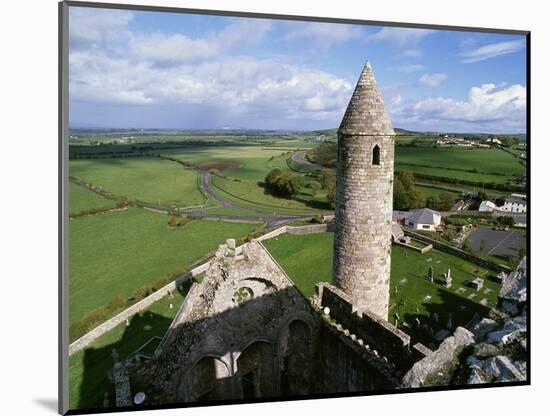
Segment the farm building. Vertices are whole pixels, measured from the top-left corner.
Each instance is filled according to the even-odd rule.
[[[497,208],[496,204],[491,201],[482,201],[479,207],[479,211],[484,212],[491,212],[497,209]]]
[[[410,211],[404,221],[405,225],[419,230],[427,230],[434,231],[440,225],[441,221],[441,214],[437,211],[426,208],[416,210]]]
[[[527,205],[526,196],[521,194],[513,194],[505,200],[505,203],[501,210],[509,212],[516,212],[523,213],[527,212]]]

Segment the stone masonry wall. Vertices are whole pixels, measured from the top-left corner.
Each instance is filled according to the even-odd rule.
[[[362,312],[354,310],[349,297],[340,290],[327,283],[318,283],[316,287],[316,298],[322,307],[328,307],[330,319],[342,325],[344,329],[363,341],[380,354],[386,357],[399,368],[406,371],[417,361],[424,357],[417,348],[412,349],[410,336],[367,310]]]

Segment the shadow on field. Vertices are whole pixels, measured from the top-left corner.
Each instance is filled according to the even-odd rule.
[[[491,308],[450,292],[441,288],[437,289],[437,297],[438,295],[442,303],[429,303],[424,305],[430,317],[422,314],[408,313],[404,315],[401,319],[407,322],[411,323],[418,319],[421,325],[426,325],[433,330],[434,335],[441,330],[446,329],[446,325],[450,315],[452,312],[452,326],[451,335],[457,326],[466,326],[472,319],[476,313],[481,317],[486,316]],[[416,341],[420,342],[432,349],[436,349],[440,342],[424,330],[412,327],[408,328],[400,327]],[[437,323],[433,318],[437,313]]]
[[[113,354],[114,348],[122,361],[136,351],[154,336],[163,336],[172,321],[173,320],[151,312],[144,313],[135,315],[130,319],[129,324],[124,330],[122,337],[117,341],[100,348],[91,348],[84,351],[82,378],[79,389],[79,397],[73,405],[75,409],[86,409],[101,408],[105,405],[115,406],[115,395],[111,372],[114,363]]]
[[[299,198],[295,198],[299,201],[305,203],[305,205],[311,208],[322,210],[331,210],[330,204],[328,201],[310,200],[304,200]]]

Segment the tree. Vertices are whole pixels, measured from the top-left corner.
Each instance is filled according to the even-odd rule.
[[[432,195],[428,197],[426,201],[426,206],[431,209],[435,210],[439,210],[440,208],[440,200],[438,196],[436,195]]]
[[[321,185],[320,183],[316,181],[313,181],[309,183],[308,186],[310,189],[313,197],[314,196],[315,196],[317,192],[321,189]]]
[[[268,173],[265,179],[265,181],[266,187],[267,185],[275,183],[276,179],[284,172],[282,170],[278,168],[274,168]]]
[[[497,223],[501,225],[508,226],[513,226],[514,224],[514,222],[513,217],[507,216],[501,216],[497,217]]]
[[[515,146],[519,144],[519,139],[516,137],[510,137],[506,136],[504,137],[500,137],[499,139],[503,145],[509,147],[511,146]]]
[[[409,198],[406,190],[403,184],[397,176],[394,180],[393,189],[393,208],[396,210],[407,210],[409,206]]]
[[[426,197],[425,199],[425,194],[421,190],[414,187],[414,185],[413,184],[413,188],[409,190],[409,209],[415,209],[423,207],[425,203]]]
[[[408,171],[400,171],[398,175],[399,179],[407,190],[414,188],[415,184],[414,183],[414,176],[412,172]]]
[[[479,191],[477,195],[477,200],[481,203],[483,201],[489,200],[488,194],[487,193],[483,191]]]
[[[522,258],[526,256],[526,251],[525,247],[521,247],[518,252],[518,255],[519,259],[524,259]]]
[[[336,174],[334,170],[332,169],[328,169],[324,168],[326,169],[321,169],[319,176],[319,181],[323,189],[328,189],[328,187],[336,181]]]
[[[335,208],[336,196],[336,185],[334,182],[332,185],[331,183],[327,189],[327,199],[329,203],[331,208],[333,209]]]
[[[289,172],[284,172],[277,168],[270,171],[266,177],[265,182],[266,190],[275,195],[287,198],[292,197],[299,193],[303,184],[303,179],[301,176],[295,175]]]
[[[407,210],[419,208],[424,206],[426,198],[424,193],[420,190],[415,187],[414,179],[414,175],[409,171],[401,171],[394,180],[394,189],[396,186],[395,182],[400,181],[403,187],[402,189],[398,186],[397,195],[399,199],[399,203],[400,208],[395,208],[398,209]],[[405,201],[405,198],[400,194],[403,189],[407,196],[406,197],[406,203],[402,203]],[[394,197],[396,195],[394,190]]]
[[[470,241],[469,242],[468,238],[465,238],[464,240],[462,249],[465,251],[470,252],[472,252],[472,249]]]
[[[451,193],[446,192],[439,195],[439,210],[444,211],[448,211],[453,207],[455,203],[455,199]]]
[[[446,227],[442,235],[444,239],[448,241],[452,241],[456,236],[456,232],[454,227]]]

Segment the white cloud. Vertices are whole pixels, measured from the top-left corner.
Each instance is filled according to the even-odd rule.
[[[287,40],[304,40],[309,41],[315,50],[324,51],[328,50],[335,44],[344,42],[358,38],[361,34],[360,28],[352,25],[317,22],[302,23],[304,22],[288,22],[286,25],[292,29],[283,37]]]
[[[162,105],[217,109],[227,114],[237,114],[249,117],[283,119],[329,120],[333,124],[338,122],[352,93],[353,85],[350,81],[326,72],[296,64],[279,57],[263,59],[238,55],[237,50],[257,41],[270,29],[270,23],[264,20],[235,19],[223,29],[203,37],[191,37],[180,34],[150,34],[130,32],[128,26],[131,16],[109,21],[100,16],[91,19],[102,28],[89,32],[86,47],[70,49],[70,98],[79,102],[106,105]],[[357,34],[343,26],[331,34],[325,25],[308,25],[306,32],[313,38],[324,39],[328,42],[340,42]],[[118,35],[116,43],[102,44],[106,32]],[[71,40],[82,38],[79,31],[72,31]],[[224,53],[231,50],[231,58]]]
[[[156,66],[143,62],[139,63],[98,53],[80,53],[71,54],[70,94],[73,99],[90,102],[139,105],[144,104],[189,104],[221,107],[230,112],[248,114],[252,117],[269,112],[270,117],[292,119],[301,118],[331,120],[335,123],[342,114],[353,89],[353,83],[326,72],[302,67],[277,59],[258,59],[247,57],[238,57],[207,62],[191,65],[167,66]]]
[[[408,65],[403,65],[397,69],[401,72],[408,73],[420,71],[426,68],[425,67],[425,66],[421,64],[412,64]]]
[[[423,56],[423,51],[419,49],[407,49],[402,52],[402,55],[406,57],[418,58]]]
[[[394,47],[405,51],[409,50],[409,53],[418,54],[418,50],[412,49],[407,49],[415,46],[426,36],[433,32],[432,30],[423,29],[407,28],[385,27],[374,34],[367,37],[367,41],[375,41],[388,42]]]
[[[461,63],[474,63],[506,54],[517,52],[521,50],[525,47],[525,42],[522,38],[521,40],[500,42],[482,46],[478,48],[461,53],[462,59]]]
[[[205,38],[192,38],[178,33],[169,35],[161,34],[138,34],[133,36],[129,43],[130,52],[136,60],[149,60],[159,65],[188,63],[205,60],[231,50],[239,49],[260,41],[262,37],[270,28],[270,23],[265,20],[252,20],[238,19],[219,32]]]
[[[438,86],[448,79],[448,77],[446,73],[435,73],[431,74],[425,73],[419,78],[418,83],[421,85],[431,87],[436,87]]]
[[[133,20],[134,16],[132,12],[124,10],[92,9],[90,8],[69,7],[69,30],[70,46],[72,50],[84,47],[108,47],[118,42],[126,40],[132,35],[128,28],[128,24]]]
[[[434,129],[440,131],[444,129],[466,132],[525,132],[526,104],[526,88],[521,85],[506,85],[484,84],[471,88],[466,100],[458,100],[447,97],[432,97],[416,101],[412,100],[393,99],[392,104],[388,109],[393,124],[397,126],[413,126],[418,129]]]

